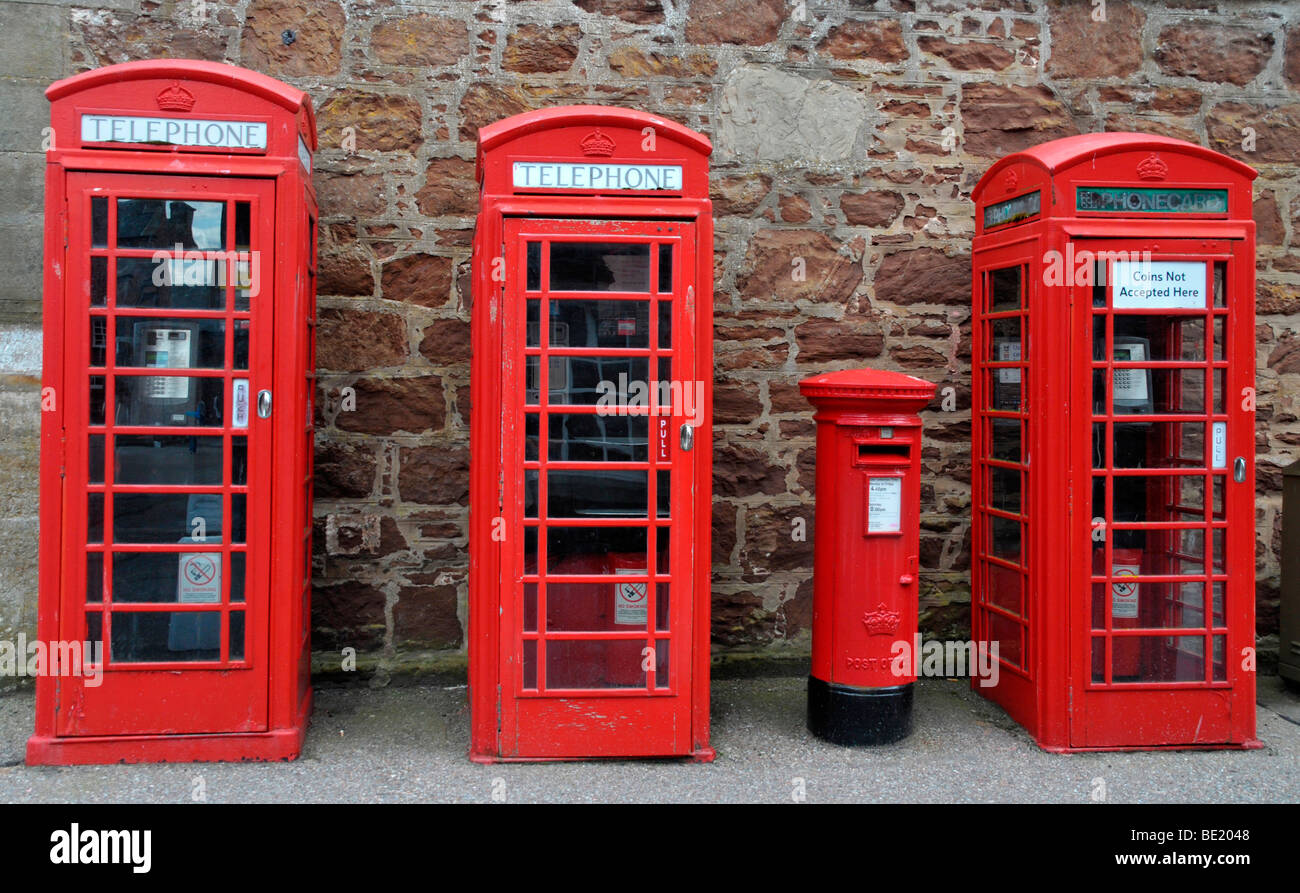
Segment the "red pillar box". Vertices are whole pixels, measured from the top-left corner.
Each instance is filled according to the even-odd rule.
[[[1170,747],[1257,747],[1254,668],[1255,240],[1250,166],[1191,143],[1144,134],[1106,133],[1064,138],[1009,155],[992,166],[974,189],[972,393],[972,629],[978,648],[997,646],[1001,665],[996,685],[981,678],[975,690],[1001,704],[1046,750],[1061,751]]]
[[[35,735],[28,742],[27,759],[32,764],[292,758],[300,751],[311,701],[309,629],[313,428],[316,203],[310,177],[316,139],[313,109],[305,93],[265,76],[223,64],[169,60],[126,63],[80,74],[48,88],[54,137],[46,177],[43,418],[41,456],[39,639],[62,659],[37,679]]]
[[[801,392],[816,407],[817,437],[813,651],[808,704],[808,727],[815,735],[838,744],[861,745],[889,743],[906,737],[911,732],[911,711],[916,659],[901,659],[897,643],[911,651],[917,629],[921,423],[918,411],[932,399],[936,386],[922,379],[894,372],[858,368],[809,377],[800,383]]]
[[[707,138],[678,124],[634,110],[574,105],[517,115],[479,130],[478,175],[482,193],[474,244],[470,542],[470,642],[471,758],[480,762],[601,757],[686,756],[708,761],[709,679],[710,398],[712,377],[712,247]]]

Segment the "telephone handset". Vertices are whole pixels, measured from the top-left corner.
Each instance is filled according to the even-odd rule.
[[[1140,414],[1153,412],[1152,385],[1151,371],[1147,369],[1117,369],[1113,370],[1112,401],[1115,413],[1127,413]],[[1113,362],[1144,362],[1150,359],[1149,341],[1143,338],[1116,335],[1113,347]]]
[[[1016,411],[1020,410],[1020,396],[1021,370],[1017,368],[998,368],[996,371],[993,410]],[[1001,362],[1019,362],[1022,356],[1019,339],[1006,338],[1008,339],[995,339],[996,361]]]
[[[191,364],[192,342],[192,333],[185,329],[145,328],[145,344],[142,358],[144,367],[166,369],[189,368]],[[146,394],[156,400],[184,400],[188,398],[190,381],[187,377],[167,376],[150,376],[145,381]]]

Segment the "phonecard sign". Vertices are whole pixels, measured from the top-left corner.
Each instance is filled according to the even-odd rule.
[[[873,477],[868,479],[868,512],[867,533],[894,533],[901,532],[901,503],[902,477]]]
[[[199,553],[179,553],[180,560],[178,576],[178,602],[184,604],[215,604],[221,602],[221,553],[201,552]]]
[[[642,582],[615,582],[615,610],[614,623],[624,625],[645,625],[648,617],[647,606],[647,597],[648,583]],[[646,575],[647,569],[625,568],[615,568],[615,575]]]
[[[1113,284],[1113,307],[1117,309],[1203,309],[1207,306],[1206,262],[1158,261],[1114,261],[1111,265],[1111,280]]]

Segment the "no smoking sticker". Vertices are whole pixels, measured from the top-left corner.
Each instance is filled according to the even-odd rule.
[[[221,597],[221,553],[202,553],[180,553],[178,578],[178,602],[189,604],[201,603],[206,604],[220,603]]]
[[[615,604],[614,619],[616,624],[637,625],[645,626],[647,619],[647,592],[648,584],[644,582],[619,582],[614,584],[615,594]],[[622,575],[643,575],[647,573],[647,569],[623,568],[616,568],[614,573]]]

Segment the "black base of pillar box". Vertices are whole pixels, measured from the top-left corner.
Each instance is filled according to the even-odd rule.
[[[912,731],[913,684],[880,688],[859,688],[831,683],[810,676],[808,683],[808,728],[815,736],[839,745],[862,746],[893,743],[907,737]]]

